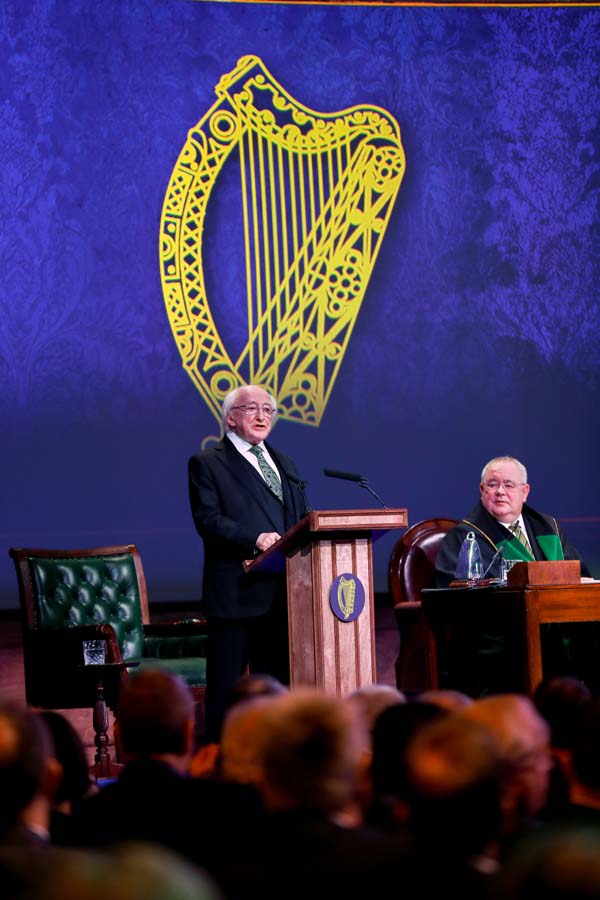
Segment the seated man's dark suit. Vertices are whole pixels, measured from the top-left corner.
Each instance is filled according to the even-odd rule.
[[[217,739],[228,694],[233,683],[249,665],[252,671],[272,674],[285,683],[289,680],[289,652],[287,638],[287,598],[284,572],[245,574],[241,563],[257,555],[256,542],[260,533],[276,532],[282,535],[304,515],[304,500],[298,484],[299,478],[293,461],[272,448],[270,444],[265,445],[276,465],[281,479],[283,502],[278,499],[252,465],[246,461],[228,438],[224,437],[215,446],[192,457],[188,465],[191,509],[196,527],[204,542],[204,564],[202,588],[203,607],[209,624],[206,710],[208,738]]]

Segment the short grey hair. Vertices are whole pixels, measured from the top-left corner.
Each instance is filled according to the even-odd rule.
[[[241,391],[246,389],[255,387],[266,391],[270,399],[274,411],[272,422],[274,423],[276,415],[277,405],[276,399],[273,395],[260,385],[255,385],[250,384],[246,385],[241,385],[228,392],[223,401],[221,415],[221,422],[224,433],[228,431],[229,429],[227,418],[232,408],[237,404],[237,400]]]
[[[481,483],[484,483],[486,474],[489,468],[498,463],[512,463],[516,465],[520,472],[524,484],[528,484],[528,475],[526,467],[517,459],[511,456],[500,456],[492,459],[485,465],[481,473]]]

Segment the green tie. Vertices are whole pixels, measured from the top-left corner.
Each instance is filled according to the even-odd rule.
[[[509,529],[514,535],[532,555],[534,555],[530,544],[526,535],[522,530],[520,526],[518,521],[509,526]]]
[[[277,497],[283,503],[283,494],[281,484],[276,474],[265,458],[262,450],[258,445],[254,445],[250,450],[257,458],[260,470],[268,487]]]

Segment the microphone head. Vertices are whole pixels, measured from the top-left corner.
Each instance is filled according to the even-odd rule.
[[[361,474],[355,473],[346,472],[325,468],[324,467],[323,472],[326,476],[336,478],[347,480],[360,483],[366,479]]]

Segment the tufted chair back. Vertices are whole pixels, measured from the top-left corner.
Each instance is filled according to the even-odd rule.
[[[21,610],[27,703],[44,708],[62,708],[93,706],[95,697],[90,692],[82,667],[82,639],[98,637],[106,640],[106,663],[132,662],[141,667],[157,666],[169,669],[185,680],[198,700],[204,696],[206,640],[204,621],[197,619],[172,623],[150,624],[147,588],[139,552],[133,544],[84,550],[58,550],[11,548],[10,553],[16,566]],[[113,707],[119,682],[107,685],[107,702]]]
[[[424,618],[421,607],[421,589],[434,587],[435,561],[440,545],[446,534],[458,523],[455,519],[435,518],[418,522],[401,535],[393,547],[388,566],[388,583],[400,636],[400,648],[396,663],[396,679],[398,688],[408,693],[437,688],[437,664],[434,641]]]
[[[32,607],[34,627],[45,629],[66,628],[107,623],[113,628],[123,659],[127,660],[142,656],[144,643],[142,597],[146,601],[144,583],[142,595],[133,552],[76,558],[52,559],[32,556],[28,558],[30,576],[33,584]]]

